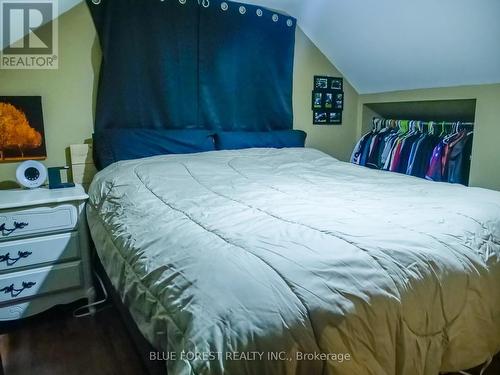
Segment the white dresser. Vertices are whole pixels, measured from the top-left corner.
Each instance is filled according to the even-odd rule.
[[[50,190],[45,188],[30,190],[0,190],[0,320],[11,320],[23,318],[40,312],[58,304],[66,304],[86,297],[91,303],[95,296],[92,280],[88,236],[85,213],[85,203],[88,197],[82,187],[78,185],[76,187]]]

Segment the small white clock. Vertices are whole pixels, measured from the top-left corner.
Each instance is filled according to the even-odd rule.
[[[47,170],[45,166],[41,163],[37,161],[32,160],[28,160],[19,165],[16,171],[16,178],[19,184],[24,187],[32,189],[37,188],[44,184],[47,178]]]

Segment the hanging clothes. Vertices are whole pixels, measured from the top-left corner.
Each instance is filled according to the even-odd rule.
[[[472,150],[473,132],[466,129],[470,129],[473,124],[449,123],[441,123],[400,120],[388,120],[373,118],[373,130],[366,134],[358,141],[351,156],[352,163],[375,169],[380,169],[405,174],[436,181],[467,184],[470,168],[470,157]],[[441,134],[436,134],[439,129]]]
[[[473,137],[472,133],[468,133],[460,142],[458,142],[452,150],[449,156],[448,165],[448,182],[453,183],[457,183],[461,184],[468,185],[469,179],[472,149]]]
[[[409,158],[408,167],[405,174],[411,175],[417,177],[424,178],[426,174],[428,166],[432,156],[434,149],[440,141],[440,138],[434,135],[427,134],[423,134],[420,139],[416,142],[414,144]]]
[[[360,139],[355,147],[351,156],[351,163],[361,165],[361,157],[363,153],[366,146],[366,144],[373,134],[369,133],[368,133]]]
[[[443,139],[435,149],[433,155],[428,171],[425,177],[430,180],[454,183],[468,184],[468,178],[470,170],[470,161],[472,149],[472,132],[460,131],[449,136]]]

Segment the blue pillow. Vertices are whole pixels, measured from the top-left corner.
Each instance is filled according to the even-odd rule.
[[[126,128],[128,129],[108,129],[99,131],[93,135],[94,145],[94,160],[97,168],[100,170],[117,161],[136,159],[158,155],[171,154],[182,154],[202,152],[215,150],[213,132],[206,130],[163,130]]]
[[[236,132],[217,132],[215,135],[215,146],[217,150],[231,150],[249,148],[274,148],[297,147],[304,147],[307,134],[303,131],[299,130],[286,130],[282,131],[252,132],[234,131]]]

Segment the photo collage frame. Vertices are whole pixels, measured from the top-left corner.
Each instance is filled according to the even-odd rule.
[[[314,88],[312,92],[312,100],[313,124],[318,125],[340,125],[342,122],[342,113],[344,105],[343,78],[338,77],[318,76],[314,76]]]

